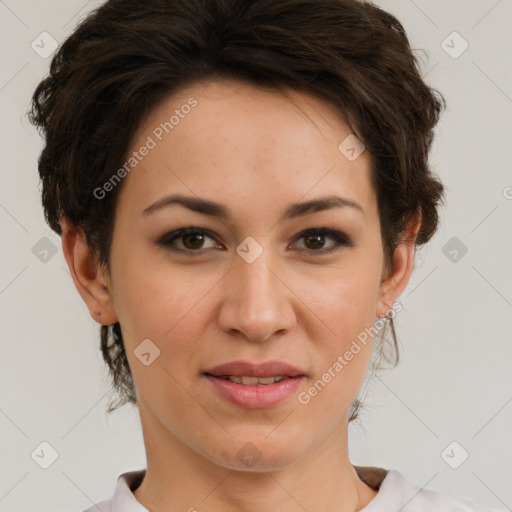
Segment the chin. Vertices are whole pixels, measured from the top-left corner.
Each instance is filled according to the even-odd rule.
[[[273,471],[283,469],[305,457],[313,447],[309,451],[305,444],[304,433],[298,438],[292,438],[284,428],[280,436],[266,427],[257,432],[252,425],[250,434],[246,432],[242,435],[235,435],[227,441],[227,445],[221,448],[217,454],[210,454],[210,459],[217,464],[231,470],[258,472]]]

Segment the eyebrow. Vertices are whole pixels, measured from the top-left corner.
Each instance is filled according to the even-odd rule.
[[[229,221],[232,217],[228,207],[223,204],[201,198],[176,194],[163,197],[141,211],[143,216],[147,216],[152,213],[173,205],[180,205],[193,211],[206,215]],[[289,206],[283,212],[279,221],[281,222],[312,213],[335,208],[351,208],[365,215],[364,211],[360,204],[353,200],[348,198],[336,195],[332,195],[318,198],[305,202],[296,203]]]

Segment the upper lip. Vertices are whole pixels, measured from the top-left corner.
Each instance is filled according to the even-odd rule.
[[[296,367],[281,361],[273,360],[260,363],[253,363],[241,360],[237,360],[215,366],[204,373],[214,376],[241,376],[262,377],[279,376],[288,377],[305,376],[304,372]]]

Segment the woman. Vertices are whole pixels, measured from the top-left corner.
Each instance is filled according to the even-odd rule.
[[[148,469],[121,474],[113,497],[88,509],[114,512],[237,511],[472,511],[484,510],[461,499],[419,488],[394,469],[352,466],[348,453],[348,424],[358,416],[360,390],[368,372],[386,352],[385,335],[390,325],[395,361],[398,357],[393,320],[413,269],[415,247],[426,243],[437,230],[443,186],[428,166],[428,152],[445,99],[422,80],[403,27],[392,15],[369,3],[352,0],[216,0],[109,0],[86,18],[55,54],[49,75],[34,92],[31,121],[42,129],[46,139],[39,163],[47,223],[62,237],[63,250],[76,288],[101,328],[101,349],[120,400],[109,411],[131,401],[139,406]]]

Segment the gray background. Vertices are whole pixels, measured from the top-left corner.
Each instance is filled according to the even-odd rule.
[[[396,15],[406,28],[413,48],[426,49],[427,55],[420,53],[425,80],[443,92],[449,106],[439,125],[430,160],[447,188],[447,206],[441,210],[441,228],[429,245],[418,252],[415,272],[400,300],[405,309],[397,317],[402,360],[399,367],[376,378],[360,422],[350,427],[350,451],[352,463],[398,469],[420,486],[463,497],[497,510],[512,510],[512,462],[511,225],[512,186],[511,165],[511,39],[512,1],[469,1],[397,0],[375,2]],[[108,417],[105,412],[109,382],[99,349],[98,326],[91,318],[69,275],[58,236],[45,224],[41,206],[36,162],[43,143],[25,116],[34,87],[46,73],[50,60],[35,53],[30,44],[45,30],[59,43],[72,31],[78,19],[100,2],[0,0],[2,65],[0,78],[2,182],[0,197],[1,248],[0,283],[1,326],[0,389],[0,508],[1,512],[80,511],[112,495],[118,474],[145,466],[145,455],[137,410],[128,405]],[[455,59],[444,50],[441,43],[455,30],[470,44],[466,51]],[[44,470],[35,461],[45,440],[59,453],[54,463]],[[455,261],[448,251],[465,246],[467,253]],[[461,49],[461,40],[448,38],[452,53]],[[470,456],[455,470],[462,459],[465,450]],[[41,247],[54,248],[44,257]]]

